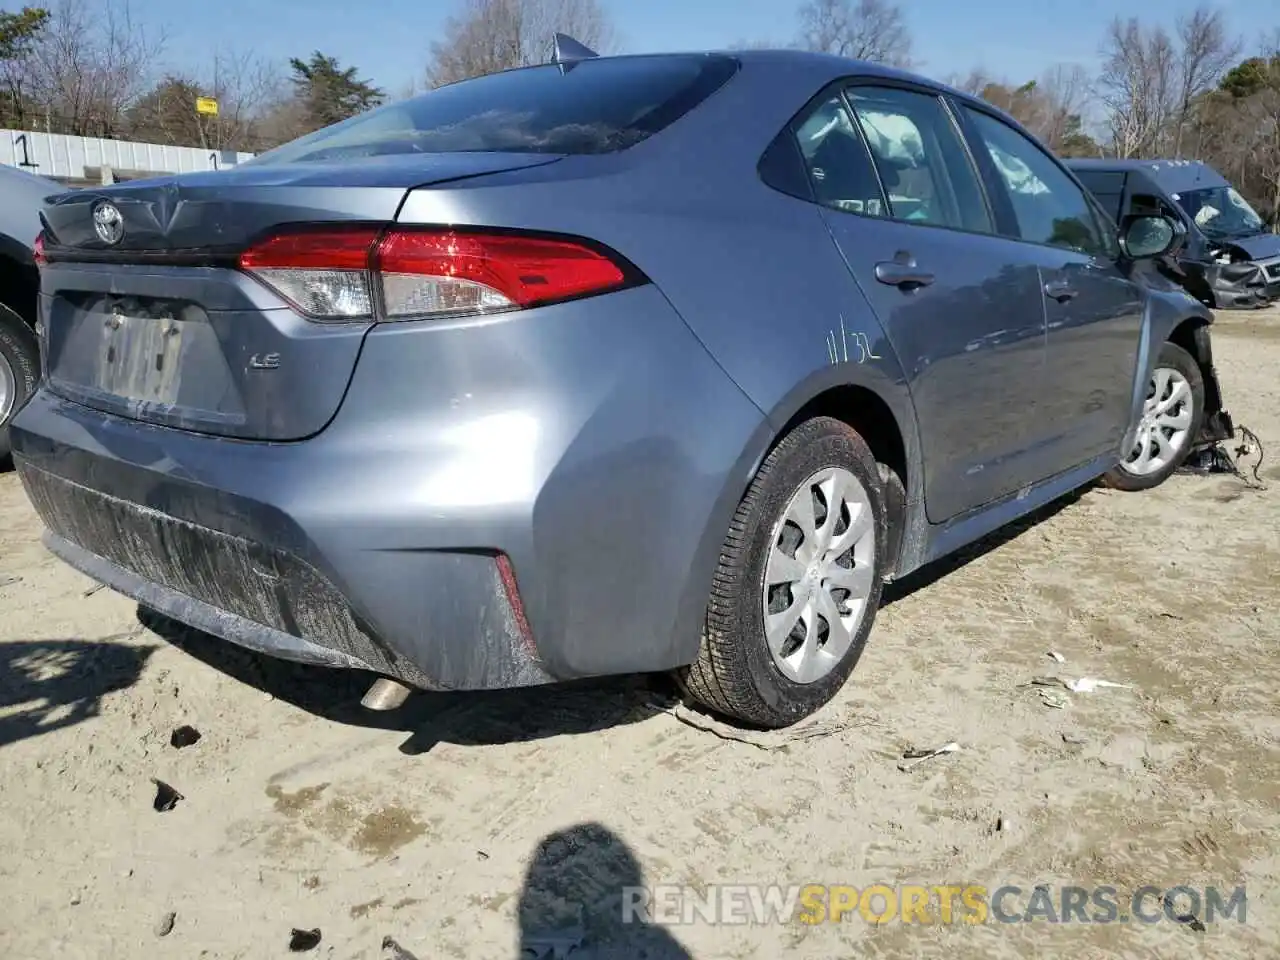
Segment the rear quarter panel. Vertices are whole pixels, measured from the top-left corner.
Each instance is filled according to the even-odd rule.
[[[741,452],[706,464],[723,493],[701,516],[672,644],[683,663],[695,656],[707,592],[720,547],[741,496],[784,425],[809,400],[828,389],[856,384],[874,391],[889,406],[903,436],[909,464],[917,462],[916,430],[906,380],[892,349],[848,271],[815,206],[773,191],[761,182],[756,165],[772,140],[809,98],[832,79],[832,65],[800,65],[786,71],[754,69],[750,60],[735,79],[661,134],[618,154],[569,158],[538,168],[410,191],[398,217],[401,222],[503,227],[558,232],[590,238],[617,250],[648,276],[717,364],[765,416],[760,429],[737,436]],[[919,500],[919,469],[908,467],[909,498]],[[652,389],[665,390],[659,378]]]
[[[843,69],[837,61],[788,61],[788,69],[747,57],[740,73],[699,107],[660,134],[619,154],[571,158],[534,170],[487,177],[482,181],[413,190],[398,216],[406,222],[487,225],[558,231],[589,237],[613,247],[649,276],[724,370],[779,430],[808,400],[828,389],[855,384],[875,391],[892,410],[910,455],[915,449],[915,424],[907,382],[893,350],[835,246],[817,206],[772,190],[761,181],[756,165],[772,140],[806,102]],[[750,475],[733,480],[744,489]],[[765,442],[750,470],[768,449]]]

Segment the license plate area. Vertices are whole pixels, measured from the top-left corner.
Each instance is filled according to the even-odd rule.
[[[113,412],[139,416],[151,413],[178,417],[180,422],[199,420],[214,423],[243,419],[243,409],[214,319],[197,304],[177,300],[98,294],[71,294],[52,298],[47,327],[50,383],[55,390],[75,400]]]
[[[173,404],[177,402],[184,337],[191,320],[181,318],[182,311],[165,305],[144,315],[137,307],[131,310],[125,304],[113,304],[102,319],[102,341],[96,387],[102,391],[125,399],[150,403]]]

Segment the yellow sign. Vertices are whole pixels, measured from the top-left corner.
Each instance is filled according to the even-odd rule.
[[[215,98],[209,97],[196,97],[196,113],[215,116],[219,113],[218,101]]]

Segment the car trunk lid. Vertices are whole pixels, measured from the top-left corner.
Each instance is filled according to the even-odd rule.
[[[300,223],[391,223],[409,189],[555,162],[560,156],[494,153],[382,157],[341,164],[312,163],[255,167],[156,179],[104,189],[63,193],[46,203],[41,290],[45,372],[50,390],[93,408],[150,423],[239,439],[282,441],[303,439],[321,430],[337,411],[357,360],[363,336],[375,320],[372,312],[340,323],[320,323],[307,319],[286,301],[237,267],[238,253],[275,230]]]

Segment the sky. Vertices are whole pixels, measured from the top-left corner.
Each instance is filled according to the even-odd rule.
[[[458,0],[221,0],[205,4],[182,0],[128,0],[135,18],[150,27],[162,27],[168,35],[166,62],[194,68],[209,59],[211,48],[250,50],[279,61],[319,50],[353,67],[395,96],[423,74],[431,46],[447,17],[458,8]],[[917,71],[942,80],[981,65],[989,75],[1020,83],[1059,63],[1078,63],[1093,69],[1105,24],[1116,15],[1168,23],[1195,6],[1194,0],[902,0],[913,36]],[[795,36],[797,0],[601,0],[612,21],[622,52],[723,48],[739,41],[788,41]],[[1255,37],[1280,26],[1280,0],[1217,0],[1234,30]]]

